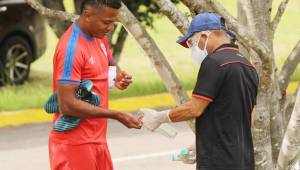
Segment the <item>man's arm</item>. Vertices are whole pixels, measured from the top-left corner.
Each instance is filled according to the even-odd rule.
[[[203,99],[192,97],[192,99],[188,102],[184,103],[184,104],[177,107],[171,110],[169,114],[169,117],[172,122],[177,122],[190,120],[194,118],[196,118],[202,115],[204,111],[210,102]]]
[[[190,101],[175,108],[170,111],[171,110],[158,111],[150,109],[141,109],[140,111],[144,116],[143,120],[144,126],[148,128],[151,131],[153,131],[159,127],[162,123],[177,122],[189,120],[201,116],[206,108],[210,102],[203,99],[199,98],[192,97],[191,101]]]
[[[75,97],[75,92],[78,87],[78,85],[66,84],[58,84],[58,103],[60,110],[60,112],[66,115],[68,115],[83,118],[107,118],[119,120],[122,123],[129,128],[141,128],[141,121],[137,118],[133,117],[130,113],[123,112],[110,110],[94,106],[86,102],[80,100]]]

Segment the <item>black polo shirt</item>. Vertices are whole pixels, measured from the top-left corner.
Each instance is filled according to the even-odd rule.
[[[255,69],[247,59],[240,54],[237,46],[233,44],[224,44],[218,48],[211,54],[206,57],[201,66],[198,76],[196,85],[193,92],[193,97],[201,98],[210,102],[202,115],[196,119],[196,139],[197,161],[197,170],[254,170],[254,152],[251,133],[251,115],[253,108],[256,104],[256,99],[259,81],[257,73]]]

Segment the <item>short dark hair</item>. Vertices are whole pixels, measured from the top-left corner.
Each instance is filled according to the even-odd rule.
[[[83,0],[83,1],[80,8],[80,12],[82,15],[82,13],[87,6],[100,7],[105,6],[110,7],[116,9],[122,8],[121,7],[121,0]]]

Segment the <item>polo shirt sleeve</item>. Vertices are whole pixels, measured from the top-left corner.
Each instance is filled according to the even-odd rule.
[[[203,62],[199,71],[196,84],[192,95],[193,97],[203,99],[209,102],[213,102],[219,91],[223,80],[223,76],[221,70],[221,69],[217,63],[212,59],[208,57],[203,61]]]
[[[66,49],[60,49],[56,51],[55,58],[54,69],[56,72],[56,82],[59,84],[75,84],[79,85],[80,84],[82,72],[84,64],[84,60],[83,55],[80,51],[75,49],[68,48]]]
[[[259,84],[259,77],[255,68],[254,67],[253,73],[254,71],[255,81],[255,96],[253,104],[256,105],[257,103],[258,88]]]

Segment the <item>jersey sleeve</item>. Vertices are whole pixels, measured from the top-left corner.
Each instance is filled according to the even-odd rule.
[[[66,49],[60,49],[56,51],[55,59],[54,68],[56,71],[56,82],[59,84],[80,84],[82,72],[82,69],[84,65],[84,59],[82,53],[76,51],[76,49],[68,48]]]
[[[205,100],[209,102],[213,102],[219,91],[222,82],[222,78],[223,76],[221,70],[221,69],[217,63],[212,58],[211,60],[208,56],[203,62],[199,71],[196,84],[192,95],[193,97],[198,98]]]

